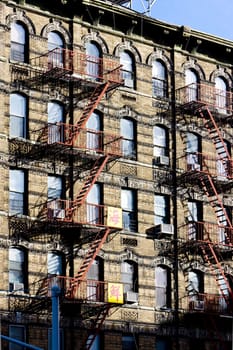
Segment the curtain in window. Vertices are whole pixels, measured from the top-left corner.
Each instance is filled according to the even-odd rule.
[[[48,33],[48,47],[49,55],[48,60],[49,68],[60,67],[62,68],[64,63],[64,42],[61,36],[56,32],[53,31]]]
[[[102,74],[101,69],[101,54],[100,50],[97,46],[97,45],[91,42],[90,42],[86,44],[87,64],[87,74],[89,78],[95,79],[100,78]]]
[[[226,114],[227,112],[227,87],[226,83],[223,78],[219,77],[216,77],[215,80],[216,98],[216,107],[220,113]]]
[[[135,155],[135,142],[134,127],[134,123],[133,121],[129,119],[123,118],[120,123],[121,135],[123,139],[122,143],[122,147],[123,155],[127,157],[134,157]]]
[[[198,79],[197,75],[193,70],[189,69],[188,68],[185,72],[185,76],[186,94],[186,100],[187,102],[196,101],[198,97]]]
[[[101,130],[100,121],[100,115],[97,113],[95,112],[91,114],[91,115],[87,122],[86,126],[87,130],[87,149],[96,150],[100,150],[101,148],[101,139],[100,128]]]
[[[48,255],[47,260],[47,264],[48,274],[57,275],[62,275],[63,271],[62,256],[60,253],[56,252],[49,252]]]
[[[48,111],[47,109],[48,117],[48,143],[62,142],[63,140],[64,130],[63,121],[64,107],[60,104],[56,102],[49,102],[48,105]]]
[[[26,99],[25,97],[21,95],[16,93],[12,93],[10,96],[10,137],[20,137],[25,138],[26,136]]]
[[[53,176],[49,175],[48,178],[48,199],[50,200],[54,199],[58,199],[62,198],[62,178],[58,176]]]
[[[15,170],[11,169],[9,173],[9,187],[10,191],[9,193],[10,199],[9,197],[10,204],[9,202],[10,212],[12,214],[23,214],[24,210],[24,172],[20,170]]]
[[[11,25],[11,59],[17,61],[21,62],[25,62],[25,55],[26,37],[26,33],[24,28],[23,25],[20,24],[16,22],[13,22]]]
[[[155,156],[166,155],[166,144],[167,146],[166,137],[166,130],[162,127],[158,126],[154,126],[153,129],[153,155]]]
[[[166,73],[166,69],[164,65],[159,61],[157,60],[152,63],[152,90],[153,96],[162,97],[166,97],[167,88]]]
[[[122,78],[124,81],[124,85],[128,87],[134,87],[134,69],[133,60],[130,54],[125,51],[124,51],[120,53],[120,63],[122,66]]]

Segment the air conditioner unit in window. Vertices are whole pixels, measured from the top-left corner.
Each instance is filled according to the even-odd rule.
[[[13,284],[13,291],[19,293],[17,292],[24,293],[24,283],[16,282],[14,283]]]
[[[202,300],[203,301],[197,300],[196,299],[193,303],[193,309],[199,311],[203,311],[204,309],[204,301]]]
[[[63,209],[53,209],[53,218],[62,219],[66,218],[65,217],[65,210]]]
[[[164,235],[173,235],[174,231],[174,228],[172,224],[167,224],[163,223],[163,224],[156,225],[154,229],[154,233],[159,236]]]
[[[125,296],[125,302],[133,303],[137,303],[138,301],[138,293],[132,291],[128,291],[124,294]]]
[[[169,164],[169,157],[161,155],[154,158],[154,164],[157,165],[164,165],[168,166]]]

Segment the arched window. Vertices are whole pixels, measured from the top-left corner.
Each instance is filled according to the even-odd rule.
[[[198,77],[195,71],[191,69],[186,69],[185,74],[185,80],[186,92],[186,96],[187,102],[196,101],[198,98]]]
[[[64,275],[64,257],[62,253],[57,251],[52,251],[48,252],[47,260],[47,264],[48,274],[51,275]]]
[[[158,97],[167,97],[167,71],[165,65],[161,62],[157,60],[154,60],[152,64],[152,92],[153,96]]]
[[[161,308],[167,308],[171,307],[171,272],[169,268],[165,266],[157,266],[155,269],[155,289],[156,307]]]
[[[28,62],[28,32],[23,24],[19,22],[13,22],[11,25],[11,45],[10,56],[11,60],[13,60],[21,62]]]
[[[121,279],[124,285],[125,301],[128,303],[132,303],[137,302],[138,298],[138,266],[135,262],[127,260],[122,262],[121,267]]]
[[[9,136],[12,137],[19,137],[26,138],[26,125],[27,105],[27,101],[26,97],[20,94],[16,93],[12,93],[10,96],[10,127]]]
[[[49,56],[48,58],[49,68],[58,67],[63,67],[64,61],[64,41],[60,34],[54,31],[52,31],[48,33],[48,46]]]
[[[48,111],[47,109],[48,117],[48,143],[63,142],[64,136],[63,138],[64,132],[64,127],[63,123],[64,119],[64,106],[61,104],[53,101],[48,103]]]
[[[20,248],[14,247],[10,247],[9,250],[9,290],[12,291],[18,291],[16,290],[24,291],[28,286],[27,275],[27,256],[26,251]]]
[[[93,79],[97,79],[102,77],[102,53],[99,47],[96,43],[92,42],[87,42],[89,43],[86,43],[87,65],[86,67],[88,78]]]
[[[91,224],[103,224],[103,214],[101,205],[102,201],[102,184],[98,183],[95,183],[92,187],[87,196],[86,203],[87,201],[87,222]]]
[[[95,112],[92,113],[86,124],[87,132],[87,149],[100,151],[101,149],[102,151],[102,141],[103,143],[102,136],[103,136],[101,132],[102,128],[102,119],[99,113],[95,111]]]
[[[186,142],[187,166],[187,170],[190,171],[197,169],[195,170],[200,170],[201,165],[200,162],[201,142],[200,137],[194,133],[187,132],[186,137]]]
[[[120,63],[122,66],[122,78],[124,81],[124,86],[132,88],[135,88],[135,78],[136,80],[135,71],[135,61],[131,53],[130,53],[126,51],[122,51],[120,54]]]
[[[120,122],[120,127],[122,139],[122,148],[123,156],[128,158],[135,159],[136,157],[136,143],[135,134],[136,136],[135,127],[136,129],[135,123],[132,119],[124,118],[122,118]]]
[[[218,76],[218,77],[215,78],[215,89],[216,95],[215,97],[216,107],[220,114],[221,113],[226,114],[227,112],[227,85],[225,80],[224,79],[224,78]]]
[[[154,164],[159,165],[169,165],[169,143],[167,129],[161,126],[157,125],[153,127],[153,148]]]

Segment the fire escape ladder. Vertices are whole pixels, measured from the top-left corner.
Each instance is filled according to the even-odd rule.
[[[220,225],[224,225],[227,223],[228,228],[232,228],[232,224],[230,220],[226,210],[218,193],[211,177],[209,174],[202,174],[199,178],[206,195],[207,195],[209,202],[214,210],[217,219],[217,223]],[[230,238],[226,236],[228,243],[230,243]]]
[[[79,120],[75,126],[75,130],[72,136],[73,144],[77,138],[79,134],[80,130],[84,128],[89,118],[94,111],[97,106],[106,92],[107,92],[110,85],[110,81],[100,85],[97,85],[96,87],[89,98],[89,99],[86,105],[83,110],[82,114]]]
[[[80,349],[81,350],[90,350],[96,338],[99,333],[103,323],[107,316],[111,307],[111,304],[105,304],[104,306],[100,306],[98,309],[95,319],[91,318],[92,324],[91,322],[91,327],[88,331],[88,334]]]
[[[203,254],[204,261],[210,266],[211,271],[215,278],[217,284],[221,293],[221,294],[228,306],[232,306],[230,302],[233,298],[233,292],[228,280],[225,275],[225,274],[218,257],[215,251],[214,247],[212,243],[209,242],[200,246]]]
[[[110,228],[106,228],[106,229],[99,231],[96,236],[94,240],[90,243],[89,248],[83,260],[78,272],[74,278],[73,277],[72,284],[70,294],[75,296],[75,292],[79,286],[80,282],[84,280],[86,277],[89,269],[95,258],[99,252],[104,243],[105,242],[110,231]]]
[[[229,169],[228,165],[231,158],[225,143],[223,139],[220,131],[216,123],[212,114],[208,108],[209,107],[205,107],[205,109],[198,110],[200,115],[204,120],[204,125],[208,131],[210,138],[213,142],[215,146],[217,154],[224,167],[226,174],[228,174],[229,170]]]
[[[87,196],[93,185],[96,181],[99,175],[102,171],[109,159],[109,155],[104,155],[106,156],[99,157],[95,162],[89,174],[80,191],[73,204],[73,210],[76,208],[81,206],[84,202]]]

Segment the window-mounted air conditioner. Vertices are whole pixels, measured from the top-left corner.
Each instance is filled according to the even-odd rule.
[[[16,282],[14,283],[13,284],[13,291],[19,293],[17,292],[24,293],[24,283]]]
[[[137,303],[138,301],[138,293],[132,291],[128,291],[124,294],[125,296],[125,302],[133,303]]]
[[[155,157],[154,160],[154,164],[157,165],[163,165],[168,166],[169,164],[169,157],[162,155]]]
[[[204,301],[196,300],[193,302],[193,309],[199,311],[203,311],[204,309]]]
[[[173,235],[174,232],[174,228],[172,224],[167,224],[163,223],[163,224],[156,225],[154,229],[155,234],[158,235]]]
[[[62,219],[66,218],[65,217],[65,210],[63,209],[53,209],[53,218]]]

